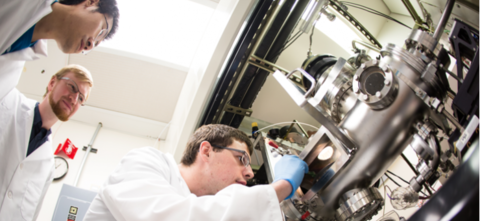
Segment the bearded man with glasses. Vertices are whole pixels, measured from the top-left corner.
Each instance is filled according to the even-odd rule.
[[[39,213],[43,199],[49,186],[53,179],[54,163],[51,140],[51,128],[58,120],[66,121],[77,112],[80,106],[84,105],[89,96],[93,84],[93,80],[89,71],[80,65],[68,65],[53,75],[48,83],[43,100],[39,102],[27,98],[15,88],[0,100],[0,220],[35,220]]]
[[[204,221],[215,220],[250,220],[277,221],[282,219],[279,203],[285,199],[293,196],[308,169],[307,164],[295,156],[284,156],[277,163],[275,167],[275,180],[272,184],[247,187],[247,180],[253,178],[254,174],[250,165],[250,156],[253,151],[252,143],[245,133],[229,126],[218,124],[212,124],[203,126],[196,130],[188,142],[183,157],[178,165],[170,154],[165,154],[155,148],[147,147],[136,149],[130,152],[121,160],[120,164],[109,177],[90,206],[83,221],[110,220],[181,220],[186,221],[200,220]]]
[[[119,13],[116,0],[0,0],[0,80],[2,84],[0,88],[0,99],[17,85],[25,62],[38,59],[42,56],[47,56],[47,39],[55,40],[59,49],[66,54],[87,53],[97,46],[104,40],[112,38],[117,31],[118,25]]]

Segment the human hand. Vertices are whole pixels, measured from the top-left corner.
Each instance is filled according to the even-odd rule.
[[[292,191],[286,199],[291,198],[294,194],[294,193],[298,188],[302,181],[304,176],[304,174],[308,172],[308,166],[305,162],[294,155],[285,155],[279,160],[275,166],[274,170],[275,174],[275,179],[273,183],[280,180],[285,180],[290,183],[292,187]]]

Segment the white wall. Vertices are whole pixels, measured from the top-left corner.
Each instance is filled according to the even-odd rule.
[[[210,94],[221,68],[248,13],[253,4],[254,0],[223,0],[218,4],[206,30],[189,71],[184,84],[171,121],[171,125],[166,139],[169,153],[173,154],[178,163],[185,148],[188,139],[196,128],[197,124],[205,105],[207,98]]]
[[[145,146],[154,146],[155,139],[130,135],[107,128],[101,128],[92,147],[99,150],[96,154],[90,153],[86,161],[81,175],[79,179],[77,187],[97,192],[105,180],[118,164],[123,156],[132,149],[139,148]],[[65,122],[57,122],[52,129],[53,142],[52,143],[52,153],[54,152],[59,143],[64,143],[67,137],[71,140],[75,146],[79,148],[78,152],[73,160],[66,158],[69,165],[69,170],[66,176],[61,180],[52,182],[43,201],[43,205],[37,220],[51,220],[60,191],[63,184],[73,185],[83,159],[86,152],[81,150],[82,146],[87,146],[96,130],[97,124],[87,124],[72,120]],[[155,145],[160,148],[164,145],[162,140]]]
[[[399,47],[403,47],[405,40],[410,36],[411,30],[391,20],[387,20],[383,27],[377,36],[377,40],[381,43],[383,47],[387,47],[388,43],[392,43]],[[393,13],[388,16],[390,16],[412,28],[415,23],[411,17]]]

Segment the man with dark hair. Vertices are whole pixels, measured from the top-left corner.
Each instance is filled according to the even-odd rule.
[[[88,98],[94,82],[89,71],[80,65],[68,65],[52,76],[46,88],[47,91],[41,103],[27,98],[15,88],[0,100],[0,216],[0,220],[35,220],[39,213],[44,196],[53,178],[54,166],[52,147],[51,127],[59,120],[66,121],[75,114]],[[0,87],[4,85],[0,81]]]
[[[237,129],[225,125],[213,124],[203,126],[196,130],[188,143],[180,164],[178,166],[172,156],[161,152],[151,147],[140,148],[132,151],[127,154],[113,173],[109,177],[89,208],[84,220],[207,220],[282,220],[279,203],[286,198],[290,198],[298,187],[308,169],[307,164],[295,156],[284,156],[275,166],[275,181],[269,185],[259,185],[252,187],[246,187],[247,180],[253,178],[253,174],[250,164],[250,155],[253,150],[252,144],[247,135]]]
[[[59,49],[66,53],[77,53],[90,51],[105,39],[111,38],[115,33],[118,27],[119,12],[117,7],[116,0],[62,0],[58,2],[55,0],[0,0],[0,82],[4,83],[0,91],[0,99],[16,86],[20,77],[25,61],[38,59],[40,55],[47,56],[47,51],[46,40],[51,39],[55,40]]]

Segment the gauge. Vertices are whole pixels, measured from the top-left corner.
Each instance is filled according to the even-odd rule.
[[[59,180],[63,178],[67,174],[69,167],[67,162],[64,158],[57,156],[55,156],[54,160],[55,166],[54,175],[54,179],[52,180]]]

